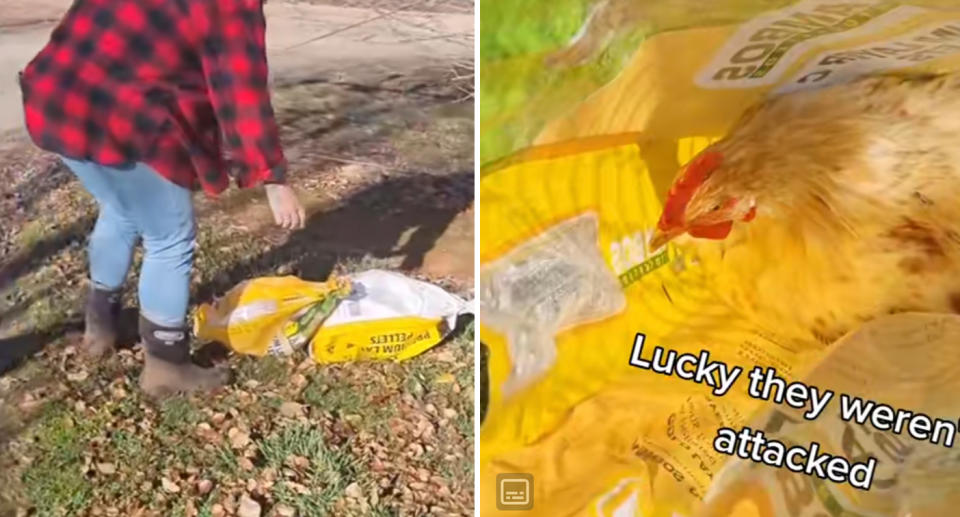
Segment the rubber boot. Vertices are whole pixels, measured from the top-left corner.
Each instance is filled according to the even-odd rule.
[[[115,347],[118,333],[117,327],[121,304],[121,294],[120,290],[110,291],[101,289],[91,286],[88,292],[85,313],[85,328],[81,349],[84,354],[91,357],[100,357]]]
[[[140,333],[145,349],[145,364],[140,380],[141,389],[150,396],[161,397],[175,394],[216,389],[225,385],[229,377],[229,371],[219,368],[203,368],[193,363],[190,354],[188,329],[164,327],[155,324],[141,316],[139,322]]]

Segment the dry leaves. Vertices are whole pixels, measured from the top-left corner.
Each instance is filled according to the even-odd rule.
[[[364,496],[363,491],[361,487],[356,481],[346,487],[345,492],[346,496],[355,499],[362,499]]]
[[[300,404],[295,402],[284,402],[280,407],[280,414],[288,418],[295,418],[303,415],[304,411],[304,407]]]
[[[82,371],[67,373],[66,377],[68,381],[75,382],[81,382],[85,380],[89,377],[89,373],[84,370],[80,370]]]
[[[250,437],[248,433],[236,427],[233,427],[228,430],[227,436],[232,448],[237,449],[242,449],[250,444]]]
[[[237,517],[261,517],[261,507],[259,503],[250,498],[248,494],[244,494],[240,499],[239,506],[237,513]]]
[[[275,514],[279,517],[296,517],[296,509],[282,504],[275,506],[274,510]]]
[[[206,495],[212,490],[213,486],[213,482],[204,478],[197,483],[197,492],[201,495]]]
[[[179,493],[181,489],[180,489],[179,485],[165,477],[161,478],[161,485],[164,490],[169,493],[174,494]]]

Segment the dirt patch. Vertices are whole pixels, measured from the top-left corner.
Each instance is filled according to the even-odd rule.
[[[341,7],[330,3],[292,2],[277,0],[265,4],[267,23],[267,50],[273,82],[278,85],[318,79],[359,84],[371,84],[391,75],[408,76],[411,70],[428,65],[451,69],[454,63],[471,62],[473,55],[473,17],[471,11],[439,10],[432,12],[412,10],[390,11],[388,2],[370,2],[371,6]],[[17,25],[0,29],[0,70],[9,71],[9,80],[0,79],[0,132],[23,125],[20,93],[15,76],[47,41],[59,17],[70,6],[70,0],[4,0],[0,21],[0,27],[7,23]],[[427,1],[423,5],[440,5],[443,3]]]
[[[447,229],[436,241],[431,250],[425,253],[421,270],[427,277],[441,277],[450,278],[457,282],[472,283],[474,276],[474,258],[472,254],[474,247],[474,212],[472,208],[457,215],[449,225]]]

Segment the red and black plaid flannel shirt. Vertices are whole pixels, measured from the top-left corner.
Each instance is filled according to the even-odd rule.
[[[26,124],[33,141],[43,149],[73,158],[116,167],[144,161],[177,185],[218,194],[229,186],[230,171],[241,188],[268,182],[283,182],[286,167],[269,94],[262,0],[76,0],[46,45],[21,74]]]

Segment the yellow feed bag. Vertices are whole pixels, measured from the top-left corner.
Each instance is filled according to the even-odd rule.
[[[263,356],[272,353],[286,355],[309,340],[318,325],[333,309],[338,301],[351,291],[350,280],[337,278],[324,282],[308,282],[292,276],[280,277],[264,277],[242,282],[230,290],[213,304],[202,304],[194,315],[194,334],[200,340],[221,342],[240,354]],[[309,316],[309,322],[301,322],[300,316]]]
[[[295,277],[264,277],[242,282],[214,303],[202,305],[195,314],[194,329],[198,339],[223,343],[238,353],[257,356],[272,355],[289,355],[304,347],[316,362],[327,363],[366,360],[406,360],[422,353],[443,341],[455,329],[458,316],[470,310],[468,302],[436,286],[389,271],[371,270],[321,282],[308,282]]]

